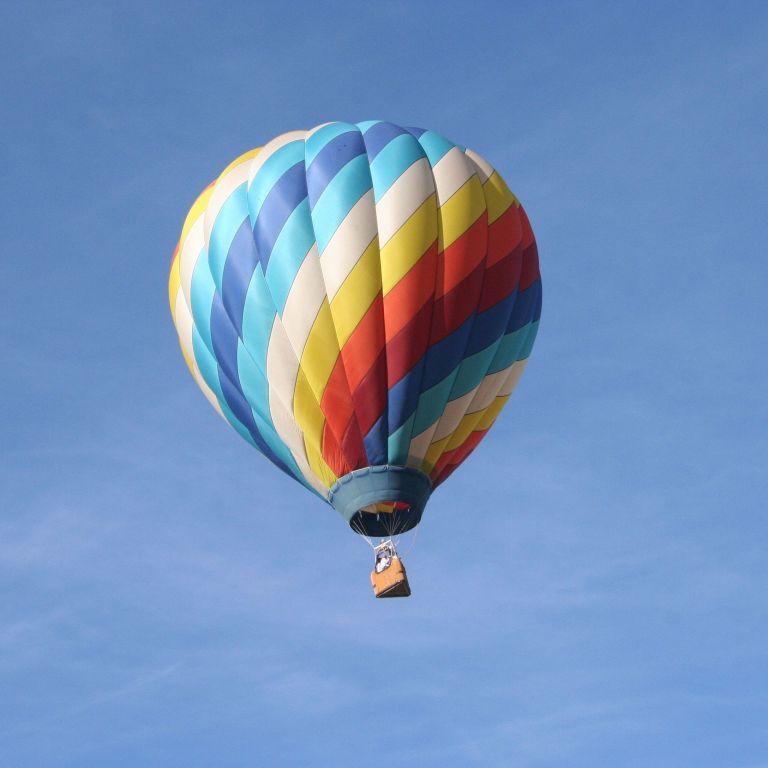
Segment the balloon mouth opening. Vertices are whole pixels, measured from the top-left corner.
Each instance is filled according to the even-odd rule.
[[[349,520],[350,527],[357,533],[371,537],[377,537],[388,538],[411,530],[420,522],[422,511],[416,509],[409,504],[402,502],[394,502],[395,508],[391,510],[378,511],[358,510]]]
[[[431,482],[425,474],[416,469],[389,465],[380,465],[356,470],[342,477],[329,489],[328,500],[347,522],[354,531],[362,535],[374,537],[389,537],[412,529],[419,523],[432,488]]]

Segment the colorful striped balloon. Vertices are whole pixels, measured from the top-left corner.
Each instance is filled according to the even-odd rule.
[[[451,474],[478,445],[507,401],[522,372],[536,336],[542,297],[536,244],[525,212],[498,173],[479,155],[430,131],[370,121],[354,124],[336,122],[284,134],[236,159],[196,200],[187,217],[172,262],[169,285],[171,311],[188,368],[212,405],[240,434],[278,467],[332,504],[356,530],[375,536],[416,526],[431,491]]]

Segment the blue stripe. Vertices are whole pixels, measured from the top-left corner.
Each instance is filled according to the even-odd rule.
[[[488,347],[488,345],[498,340],[506,328],[518,295],[516,289],[511,294],[484,311],[477,314],[470,338],[466,349],[465,356],[470,356]]]
[[[415,127],[406,127],[405,130],[406,130],[417,139],[421,137],[425,133],[426,129]]]
[[[304,165],[303,160],[289,168],[272,187],[262,205],[258,216],[253,224],[253,235],[259,259],[266,270],[275,243],[282,229],[291,215],[298,206],[307,196],[307,191]]]
[[[396,137],[404,134],[408,135],[404,129],[394,124],[382,121],[376,123],[366,130],[363,135],[367,152],[371,162],[385,146]]]
[[[462,359],[471,330],[474,319],[474,313],[458,328],[443,339],[429,348],[426,355],[427,365],[422,386],[422,391],[433,386],[449,375]]]
[[[312,191],[309,205],[314,206],[323,191],[336,175],[349,161],[366,152],[365,145],[359,131],[355,129],[339,135],[325,145],[306,170],[307,185]]]
[[[387,429],[386,410],[379,418],[370,430],[363,438],[364,445],[368,462],[372,466],[384,464],[388,463],[387,440]]]
[[[506,328],[507,333],[516,330],[534,320],[538,320],[540,315],[541,305],[541,281],[538,279],[523,291],[518,293],[515,303]]]
[[[429,355],[422,357],[411,370],[388,391],[388,431],[391,436],[402,426],[415,411],[417,406],[420,392],[419,385],[422,379]]]
[[[249,220],[245,218],[242,222],[231,243],[226,259],[222,282],[221,294],[223,303],[239,336],[242,336],[242,320],[246,294],[254,271],[258,263],[258,257],[252,234]]]

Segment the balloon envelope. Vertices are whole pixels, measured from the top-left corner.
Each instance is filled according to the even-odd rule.
[[[519,379],[535,339],[541,307],[541,284],[535,240],[524,210],[498,173],[481,156],[430,131],[371,121],[354,124],[336,122],[284,134],[236,159],[196,200],[187,216],[172,262],[169,285],[171,311],[187,365],[203,393],[226,421],[275,465],[332,504],[355,529],[375,536],[417,525],[430,493],[468,457],[490,428]]]

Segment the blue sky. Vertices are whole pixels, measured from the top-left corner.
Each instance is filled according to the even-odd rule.
[[[767,414],[765,209],[768,204],[768,12],[762,3],[333,3],[27,3],[6,3],[0,8],[2,204],[0,444],[0,765],[8,768],[104,766],[454,766],[764,768],[768,765]],[[431,502],[408,566],[414,593],[410,600],[374,601],[369,590],[370,553],[333,512],[266,463],[213,414],[184,368],[166,304],[166,273],[185,212],[198,191],[236,155],[285,130],[370,117],[429,127],[478,150],[497,166],[526,206],[539,242],[545,295],[541,332],[524,379],[490,437]]]

